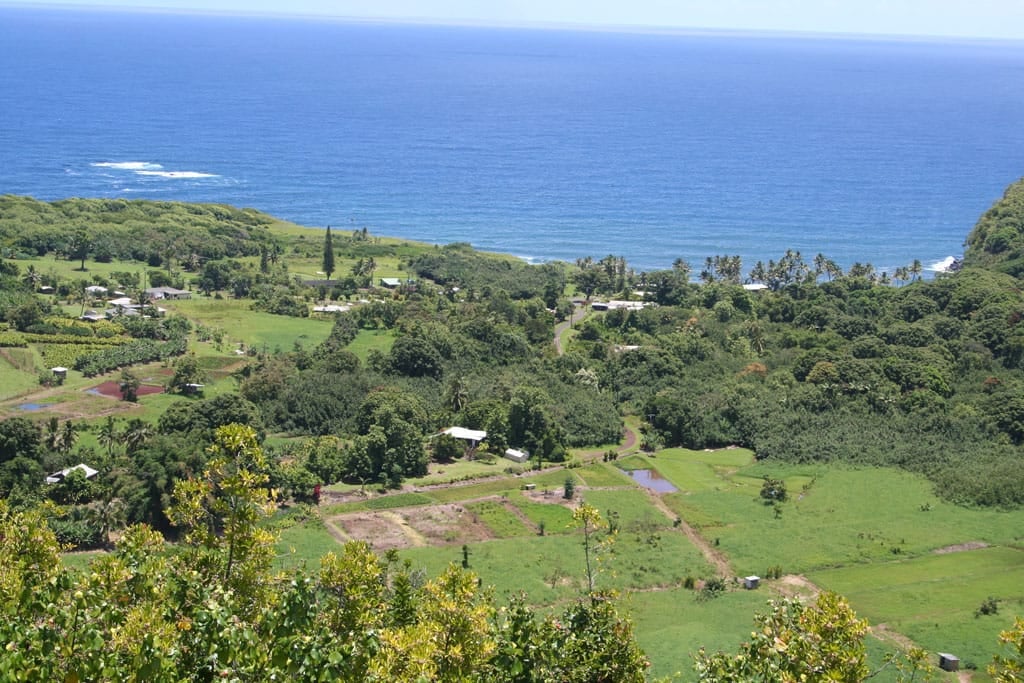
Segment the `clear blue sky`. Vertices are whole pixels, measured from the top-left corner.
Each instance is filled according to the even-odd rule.
[[[596,26],[637,26],[667,28],[702,28],[748,30],[767,30],[938,36],[956,36],[1024,39],[1024,0],[34,0],[0,0],[0,4],[140,7],[222,12],[295,14],[374,19],[501,24],[574,24]]]

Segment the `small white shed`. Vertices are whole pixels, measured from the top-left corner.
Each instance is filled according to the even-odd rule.
[[[511,448],[507,448],[504,454],[504,457],[517,463],[524,463],[528,461],[530,456],[528,452],[521,450]]]
[[[759,588],[760,577],[755,575],[751,575],[744,578],[744,588],[748,590],[753,590]]]

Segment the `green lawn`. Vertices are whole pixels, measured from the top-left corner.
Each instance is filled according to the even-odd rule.
[[[279,536],[278,545],[278,553],[275,559],[275,566],[280,569],[305,566],[311,570],[315,570],[319,568],[321,558],[329,552],[340,552],[341,546],[325,527],[315,522],[308,522],[288,527],[277,532]]]
[[[510,502],[518,509],[538,528],[543,526],[545,534],[550,535],[555,534],[568,533],[572,525],[572,512],[567,506],[560,504],[561,497],[553,497],[552,501],[542,503],[531,500],[518,493],[509,496]]]
[[[406,483],[415,487],[457,482],[471,478],[502,476],[506,475],[506,469],[515,464],[504,458],[490,457],[485,459],[467,460],[463,458],[450,463],[430,463],[428,474],[422,477],[407,479]]]
[[[347,349],[365,363],[371,350],[376,350],[384,354],[390,352],[396,338],[395,330],[360,330],[355,339],[348,345]]]
[[[585,591],[586,581],[585,559],[582,544],[582,534],[577,533],[567,534],[508,538],[470,544],[470,566],[481,578],[484,584],[493,586],[500,600],[525,591],[533,604],[547,604],[581,595]],[[649,536],[619,535],[614,544],[614,553],[604,553],[596,564],[600,569],[596,583],[597,588],[649,588],[681,585],[687,576],[699,577],[708,575],[710,571],[700,554],[681,534],[666,531],[656,539]],[[400,552],[401,556],[412,561],[414,566],[424,568],[429,576],[436,575],[450,563],[461,561],[461,546],[408,548]]]
[[[652,662],[651,678],[677,677],[672,680],[692,681],[697,678],[693,670],[694,655],[702,645],[708,645],[710,651],[735,651],[742,642],[749,638],[755,613],[766,611],[767,594],[759,591],[732,590],[713,600],[698,601],[694,590],[677,588],[672,590],[651,592],[627,592],[623,597],[622,610],[633,619],[638,642]]]
[[[793,466],[764,463],[742,464],[740,449],[710,453],[673,452],[667,457],[660,455],[649,462],[682,491],[664,497],[665,503],[710,539],[717,539],[740,573],[757,572],[776,564],[791,573],[919,555],[944,546],[974,541],[996,544],[1017,542],[1024,537],[1024,510],[1011,512],[962,508],[937,499],[926,479],[899,470],[875,468],[857,469],[821,465]],[[763,475],[785,480],[790,499],[781,505],[779,514],[759,497]]]
[[[277,349],[288,351],[297,343],[307,348],[312,348],[327,338],[334,324],[328,320],[313,318],[300,318],[277,315],[251,310],[251,301],[243,300],[197,297],[189,300],[169,301],[162,304],[170,313],[177,313],[206,326],[222,329],[225,333],[225,346],[229,349],[241,342],[247,346],[271,352]]]
[[[606,463],[592,463],[576,471],[587,487],[610,487],[633,486],[633,482],[628,476],[623,474],[620,469]]]
[[[912,559],[815,572],[808,577],[846,596],[859,614],[874,623],[885,623],[891,628],[910,637],[928,650],[950,652],[983,668],[997,650],[998,633],[1012,625],[1014,615],[1024,615],[1024,549],[1008,547],[991,547],[952,553],[930,554]],[[990,596],[999,599],[998,614],[975,616],[975,610]]]
[[[646,492],[638,489],[626,490],[590,490],[585,492],[583,497],[587,503],[596,507],[607,521],[612,512],[617,517],[619,526],[623,533],[638,530],[664,529],[671,526],[671,521],[652,504]]]
[[[465,507],[484,523],[490,531],[498,538],[509,538],[521,536],[536,535],[536,531],[527,527],[520,517],[510,510],[507,506],[496,500],[488,500],[469,503]]]

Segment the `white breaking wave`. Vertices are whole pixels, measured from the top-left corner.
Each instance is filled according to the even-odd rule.
[[[188,179],[203,178],[209,178],[220,177],[216,174],[206,173],[194,171],[170,171],[148,170],[135,170],[136,175],[161,177],[166,178],[184,178]]]
[[[947,256],[947,257],[927,267],[927,270],[937,272],[948,272],[957,259],[953,256]]]
[[[141,161],[124,161],[122,162],[99,162],[93,163],[90,165],[94,167],[136,171],[147,170],[156,170],[164,168],[161,164]]]

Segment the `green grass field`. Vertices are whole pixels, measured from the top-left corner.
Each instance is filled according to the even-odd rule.
[[[297,342],[308,349],[318,345],[328,336],[332,328],[332,322],[326,319],[283,316],[251,310],[251,301],[197,297],[189,300],[169,301],[162,304],[170,313],[177,313],[203,325],[222,329],[225,333],[225,344],[229,349],[240,343],[270,352],[277,349],[290,351]]]
[[[963,661],[976,663],[983,668],[997,650],[998,633],[1012,625],[1014,615],[1024,614],[1024,549],[1008,547],[990,547],[942,554],[929,554],[916,558],[811,573],[808,577],[847,596],[859,614],[874,623],[884,623],[930,650],[955,653]],[[987,597],[997,598],[999,607],[998,614],[975,616],[975,612]]]
[[[365,363],[371,350],[376,350],[384,354],[390,352],[396,338],[394,330],[360,330],[355,339],[348,345],[347,349],[357,356],[361,361]]]
[[[511,538],[535,533],[518,516],[502,503],[492,500],[467,503],[466,508],[481,520],[496,538]]]
[[[581,533],[518,537],[493,540],[470,545],[470,566],[481,578],[484,584],[493,586],[497,596],[503,599],[525,591],[534,604],[548,604],[582,595],[586,588],[586,572]],[[631,589],[681,585],[687,576],[702,577],[710,571],[699,552],[679,533],[665,533],[655,540],[647,536],[638,538],[629,534],[620,535],[613,545],[614,553],[603,554],[599,563],[601,570],[596,581],[597,588]],[[461,546],[452,546],[408,548],[400,552],[401,556],[410,559],[415,567],[423,567],[429,575],[436,575],[450,563],[461,561]]]
[[[304,566],[311,570],[319,569],[321,558],[329,552],[339,551],[341,547],[337,541],[324,526],[311,523],[295,525],[279,531],[278,554],[275,560],[275,566],[280,569]]]

